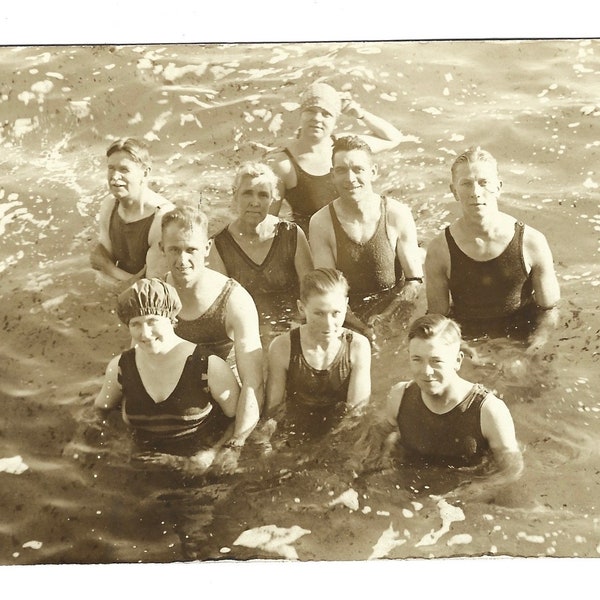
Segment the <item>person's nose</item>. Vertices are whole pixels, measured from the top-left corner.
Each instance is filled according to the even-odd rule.
[[[424,374],[429,377],[429,376],[433,375],[434,371],[433,367],[428,363],[425,363],[423,369]]]
[[[141,337],[145,339],[149,338],[151,335],[151,328],[148,324],[144,323],[143,323],[141,327]]]

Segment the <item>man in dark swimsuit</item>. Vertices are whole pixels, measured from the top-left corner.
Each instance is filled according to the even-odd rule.
[[[487,152],[478,147],[468,150],[459,156],[453,164],[451,190],[461,207],[461,216],[429,244],[425,263],[428,312],[453,315],[461,325],[466,335],[500,337],[506,335],[529,338],[529,350],[534,353],[545,344],[558,319],[556,305],[560,298],[560,291],[553,264],[552,255],[544,234],[499,211],[498,204],[502,183],[498,175],[496,160]]]
[[[127,286],[133,281],[145,275],[149,277],[159,276],[164,268],[158,246],[160,235],[160,221],[163,213],[175,207],[170,202],[149,188],[148,181],[151,165],[148,150],[144,143],[133,138],[117,139],[110,145],[106,153],[108,166],[108,183],[111,195],[104,199],[99,212],[99,233],[98,242],[92,250],[90,257],[92,267],[105,275],[113,282],[125,281]]]
[[[382,417],[368,431],[359,445],[366,444],[367,452],[361,450],[357,453],[366,456],[359,468],[367,468],[374,463],[380,466],[398,442],[402,446],[404,462],[452,467],[483,465],[485,457],[492,457],[494,470],[487,473],[485,478],[471,482],[455,492],[462,498],[492,493],[519,478],[523,471],[523,459],[516,436],[514,423],[506,403],[479,384],[471,382],[461,377],[459,372],[463,359],[460,328],[455,321],[439,314],[429,314],[416,319],[410,326],[408,351],[411,380],[398,383],[391,388]]]
[[[374,153],[392,149],[402,141],[403,137],[400,131],[390,122],[366,110],[350,97],[349,92],[340,93],[328,84],[319,81],[308,86],[301,96],[299,129],[296,138],[292,140],[282,149],[277,150],[269,158],[269,162],[281,182],[279,189],[280,201],[272,203],[271,214],[279,214],[283,198],[291,206],[294,221],[307,233],[310,217],[318,210],[337,197],[336,189],[331,176],[331,166],[332,146],[336,136],[334,132],[338,119],[342,114],[363,124],[368,133],[363,133],[359,136],[370,148]]]
[[[385,308],[370,316],[371,323],[390,316],[402,301],[415,302],[423,282],[422,253],[418,246],[416,228],[410,209],[405,205],[391,198],[383,198],[374,192],[372,184],[377,173],[377,165],[373,162],[369,147],[357,137],[349,136],[336,140],[333,151],[333,177],[339,197],[316,213],[310,221],[309,239],[316,267],[336,268],[343,272],[349,282],[351,305],[354,310],[357,302],[367,296],[393,290],[393,295]]]
[[[177,289],[182,305],[175,330],[178,335],[194,343],[203,345],[212,353],[225,356],[224,343],[233,342],[236,364],[241,384],[237,418],[248,425],[229,443],[233,451],[241,448],[256,425],[263,399],[263,380],[262,351],[257,310],[253,300],[244,288],[222,274],[206,267],[205,261],[209,248],[206,214],[190,207],[182,207],[166,213],[162,220],[162,237],[160,245],[170,270],[165,279]]]

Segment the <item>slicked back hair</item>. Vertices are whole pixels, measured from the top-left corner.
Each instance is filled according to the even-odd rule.
[[[131,158],[133,160],[145,168],[151,168],[151,161],[149,151],[147,145],[139,139],[129,137],[131,138],[120,138],[111,143],[106,152],[106,158],[119,151],[127,153]]]
[[[456,170],[457,170],[459,165],[464,163],[471,164],[477,162],[487,162],[493,164],[498,171],[497,161],[492,154],[478,146],[473,146],[462,153],[456,158],[451,167],[452,178],[454,179]]]
[[[372,151],[369,145],[360,138],[359,136],[340,136],[334,140],[332,152],[332,164],[336,154],[340,152],[349,152],[355,150],[363,150],[368,156],[370,161],[372,161],[373,155]]]
[[[423,316],[412,322],[409,328],[408,337],[409,341],[415,338],[426,340],[438,337],[440,337],[448,344],[461,343],[461,330],[460,325],[453,320],[440,314],[431,313]]]
[[[300,301],[306,303],[311,296],[318,295],[323,295],[331,292],[336,289],[340,289],[346,297],[348,295],[349,287],[347,280],[341,271],[331,268],[317,268],[307,273],[302,279],[300,286]]]

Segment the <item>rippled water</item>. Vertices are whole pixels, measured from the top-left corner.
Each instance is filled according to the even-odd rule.
[[[600,207],[598,162],[600,102],[600,41],[573,41],[292,44],[114,47],[31,47],[0,48],[0,265],[3,333],[0,339],[0,459],[20,457],[0,465],[0,564],[162,562],[202,559],[293,558],[312,560],[499,555],[596,557],[600,551],[599,475],[600,400],[598,396]],[[355,480],[347,461],[352,457],[352,440],[336,435],[299,450],[292,445],[263,460],[257,447],[248,447],[238,475],[211,481],[139,460],[117,414],[99,429],[94,423],[91,405],[109,358],[129,345],[114,313],[111,292],[99,286],[86,258],[96,231],[95,216],[105,191],[104,152],[112,136],[137,135],[151,141],[153,186],[173,201],[201,200],[215,230],[231,216],[229,190],[234,167],[293,136],[298,95],[308,82],[321,77],[353,94],[366,108],[393,121],[408,137],[397,149],[380,157],[379,189],[410,204],[424,245],[458,213],[447,186],[451,158],[474,142],[497,155],[504,181],[502,204],[505,209],[548,235],[562,289],[561,322],[546,356],[531,364],[517,343],[498,340],[475,344],[486,365],[465,364],[465,375],[495,389],[510,405],[527,468],[522,479],[490,499],[443,502],[434,493],[452,488],[463,475],[424,471],[371,472]],[[374,389],[371,411],[380,407],[391,384],[407,378],[405,316],[395,322],[373,363]],[[282,529],[262,532],[276,541],[262,549],[233,544],[246,530],[271,525]],[[275,308],[263,314],[265,341],[277,319]],[[354,125],[342,117],[341,130]]]

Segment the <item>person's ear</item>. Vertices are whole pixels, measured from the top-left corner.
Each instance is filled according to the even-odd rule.
[[[451,183],[449,186],[449,188],[454,197],[456,201],[459,201],[459,199],[457,195],[456,190],[453,184]]]
[[[208,240],[205,249],[205,257],[208,256],[209,253],[213,243],[213,239],[211,238],[209,239]]]
[[[371,167],[372,175],[373,179],[376,179],[378,175],[378,167],[377,163],[373,163]]]
[[[456,370],[457,372],[460,368],[462,364],[464,357],[464,352],[461,350],[458,351],[456,362]]]
[[[298,299],[297,302],[297,307],[300,314],[303,318],[306,318],[305,309],[304,305],[300,299]]]

